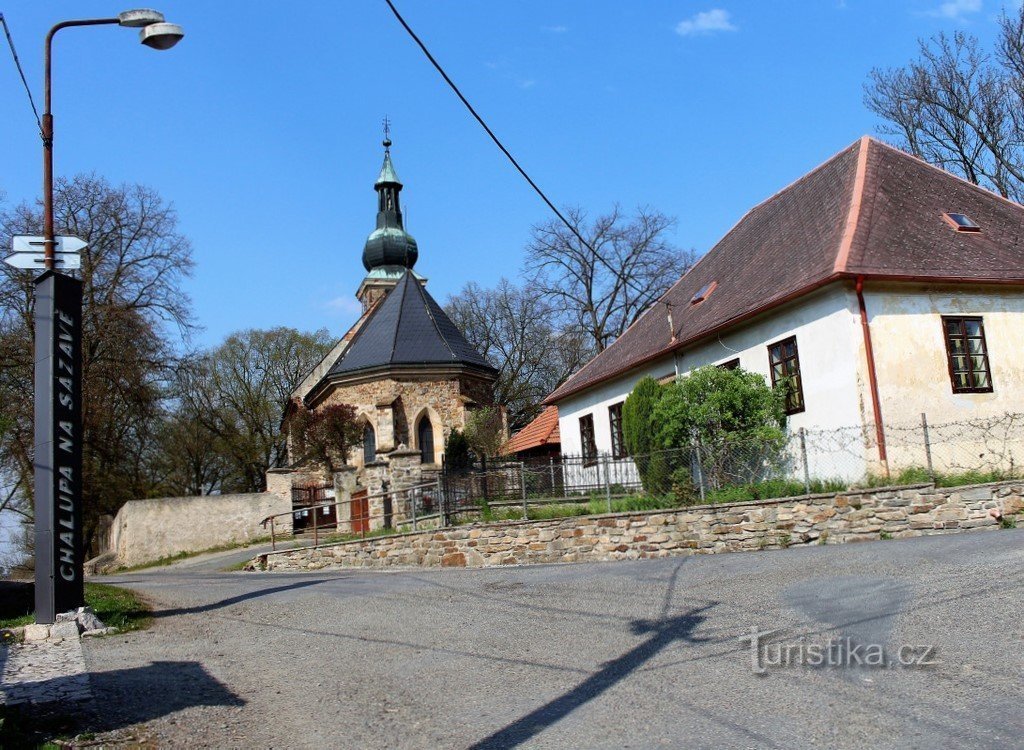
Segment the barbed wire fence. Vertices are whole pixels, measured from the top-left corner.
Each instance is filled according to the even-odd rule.
[[[886,461],[882,460],[875,424],[821,429],[797,429],[783,436],[705,439],[672,449],[639,456],[564,455],[533,459],[495,461],[460,474],[445,475],[442,502],[454,523],[479,518],[547,515],[561,510],[568,514],[729,501],[751,500],[891,485],[934,482],[951,486],[1024,477],[1024,413],[1006,413],[993,416],[931,423],[925,414],[914,424],[884,425]]]

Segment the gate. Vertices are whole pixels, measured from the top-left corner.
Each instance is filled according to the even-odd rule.
[[[293,533],[299,533],[314,528],[314,513],[317,514],[315,524],[318,527],[336,526],[337,522],[336,507],[333,503],[334,497],[334,484],[321,484],[292,488],[292,517]]]

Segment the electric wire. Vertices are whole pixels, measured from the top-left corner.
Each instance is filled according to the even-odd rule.
[[[413,30],[399,12],[391,0],[384,0],[397,20],[421,50],[433,66],[495,144],[536,193],[558,218],[590,253],[614,274],[621,275],[621,269],[617,269],[600,254],[581,234],[546,195],[498,138],[427,48],[425,44]],[[637,288],[627,276],[621,276],[624,283],[643,295],[647,291]]]
[[[3,14],[0,12],[0,22],[3,26],[4,30],[13,58],[26,92],[41,135],[42,135],[42,129],[41,120],[30,88],[18,57],[9,27]]]

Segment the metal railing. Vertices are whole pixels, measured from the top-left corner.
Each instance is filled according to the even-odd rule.
[[[283,534],[276,519],[287,518],[291,520],[291,537],[296,535],[296,519],[310,519],[298,528],[312,533],[314,546],[318,546],[322,536],[333,541],[340,537],[361,537],[383,530],[398,532],[405,526],[415,532],[422,525],[443,516],[439,500],[440,482],[436,481],[405,488],[391,489],[375,494],[355,493],[346,500],[328,496],[323,493],[311,503],[293,506],[292,510],[267,516],[261,522],[262,528],[270,532],[272,549],[276,550],[277,537]],[[298,487],[297,491],[308,491],[311,487]],[[293,501],[299,495],[293,490]],[[375,529],[373,521],[380,521]],[[321,490],[326,485],[318,485]]]

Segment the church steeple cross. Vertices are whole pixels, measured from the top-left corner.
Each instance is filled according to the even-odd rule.
[[[385,116],[382,122],[383,126],[384,138],[383,144],[386,149],[389,149],[391,142],[390,136],[391,128],[391,122],[389,118]]]

